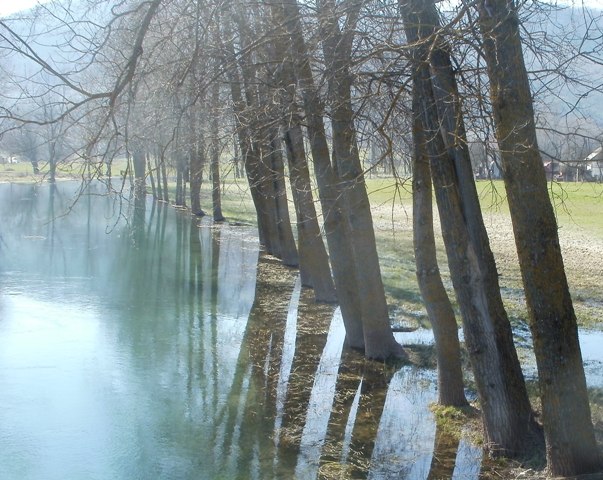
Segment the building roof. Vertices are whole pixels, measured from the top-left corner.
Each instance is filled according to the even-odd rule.
[[[586,157],[585,161],[589,162],[594,161],[603,161],[603,146],[601,146],[595,150],[590,154]]]

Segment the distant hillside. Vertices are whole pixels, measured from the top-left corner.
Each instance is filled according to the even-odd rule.
[[[535,7],[530,1],[524,12],[524,50],[527,64],[531,72],[532,86],[537,108],[542,115],[556,116],[572,125],[577,122],[603,133],[603,10],[590,8],[560,8],[537,12],[531,12],[526,9]]]
[[[531,74],[532,86],[539,118],[551,125],[565,126],[570,130],[578,126],[592,134],[603,131],[603,9],[570,7],[562,8],[544,8],[542,2],[526,2],[522,12],[526,61]],[[83,85],[94,91],[103,90],[112,86],[101,84],[109,79],[95,77],[86,70],[82,72],[76,71],[91,61],[91,57],[85,54],[87,34],[76,36],[76,31],[61,27],[61,18],[68,18],[67,10],[57,9],[55,17],[44,13],[43,8],[20,13],[14,20],[7,20],[7,24],[26,40],[31,48],[44,60],[61,71],[72,71],[68,78],[77,85]],[[13,93],[18,97],[39,91],[46,81],[57,86],[60,81],[47,74],[40,73],[40,66],[31,61],[0,51],[0,78],[3,68],[18,76],[14,84],[5,83],[3,94]],[[88,2],[69,1],[70,14],[76,9],[87,8]],[[64,46],[66,36],[79,42],[75,50]],[[109,13],[101,9],[93,11],[99,18]],[[73,27],[87,29],[90,25],[83,23]],[[27,88],[28,78],[36,81]]]

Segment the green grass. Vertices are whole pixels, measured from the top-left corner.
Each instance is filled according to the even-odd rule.
[[[553,204],[557,215],[559,228],[576,228],[594,235],[600,238],[603,237],[603,184],[593,183],[569,183],[563,183],[553,184],[550,190]]]
[[[597,183],[549,182],[548,185],[550,198],[556,215],[559,228],[576,228],[580,230],[599,237],[603,237],[603,184]],[[503,183],[500,179],[492,182],[483,180],[477,182],[478,191],[482,207],[487,212],[493,212],[508,215],[509,210]]]
[[[0,182],[25,183],[29,183],[42,182],[47,180],[49,175],[49,164],[44,162],[39,162],[39,174],[34,174],[33,168],[30,162],[20,162],[12,164],[0,164]],[[83,178],[87,176],[87,170],[84,163],[79,160],[65,162],[60,162],[57,166],[56,176],[57,180],[69,180]],[[112,175],[117,176],[121,172],[126,170],[127,162],[125,158],[113,159],[112,166]],[[93,164],[92,169],[92,176],[97,176],[97,172],[93,170],[97,167]],[[103,166],[102,174],[105,174],[106,167]]]
[[[597,183],[549,182],[549,193],[560,228],[576,228],[603,237],[603,184]],[[395,201],[412,209],[412,187],[410,179],[378,178],[369,178],[366,182],[372,205],[376,206],[390,204]],[[503,180],[490,181],[486,180],[478,180],[476,185],[483,212],[509,215],[509,210]]]
[[[37,177],[34,175],[33,168],[31,164],[32,163],[20,162],[19,163],[5,164],[0,164],[0,180],[5,181],[32,181]]]

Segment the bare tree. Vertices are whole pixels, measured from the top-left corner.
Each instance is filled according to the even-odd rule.
[[[602,471],[603,460],[595,440],[578,337],[577,324],[568,286],[559,244],[556,219],[548,194],[544,170],[537,142],[531,91],[523,56],[517,11],[514,3],[492,0],[479,7],[479,20],[484,42],[484,55],[488,65],[493,110],[497,137],[501,152],[503,171],[528,308],[530,324],[537,362],[547,448],[547,462],[552,474],[568,476]]]

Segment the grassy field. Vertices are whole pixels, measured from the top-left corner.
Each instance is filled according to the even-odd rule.
[[[3,182],[34,182],[39,180],[40,175],[34,175],[32,164],[24,162],[19,163],[5,164],[0,164],[0,180]]]
[[[560,228],[577,228],[603,238],[603,183],[587,183],[557,182],[549,184],[549,192],[557,217]],[[367,186],[373,207],[384,206],[391,206],[393,202],[402,203],[411,208],[412,204],[412,188],[409,180],[398,180],[398,182],[391,178],[367,179]],[[477,180],[477,188],[482,208],[486,214],[492,214],[509,215],[509,211],[503,182],[499,180],[492,181]]]
[[[603,268],[603,185],[592,183],[556,183],[549,185],[551,198],[557,218],[566,271],[572,292],[579,321],[584,326],[603,326],[603,294],[600,285]],[[397,184],[391,179],[368,179],[367,186],[370,193],[384,279],[391,303],[401,316],[425,319],[414,277],[414,261],[412,243],[412,203],[410,182],[401,182]],[[525,319],[526,315],[522,284],[515,248],[508,206],[502,181],[477,181],[477,187],[482,206],[484,219],[499,271],[502,294],[510,317],[517,320]],[[452,290],[446,265],[447,263],[436,216],[436,231],[440,265],[445,282],[452,295]]]
[[[0,182],[5,183],[9,182],[16,183],[29,183],[42,182],[47,180],[49,175],[49,167],[47,163],[40,162],[39,167],[39,173],[35,174],[31,163],[27,162],[21,162],[9,164],[0,164]],[[57,180],[65,180],[80,179],[87,175],[87,170],[83,162],[79,161],[74,161],[67,163],[59,163],[57,166],[56,176]],[[126,168],[126,159],[118,159],[114,161],[112,166],[114,174],[119,174],[120,171]]]

